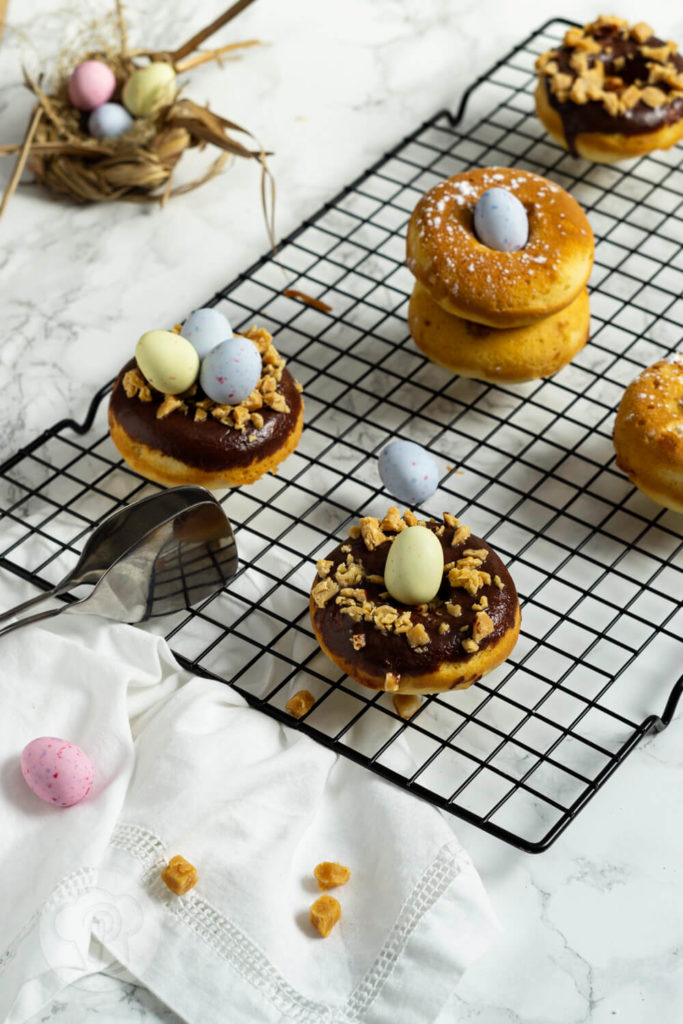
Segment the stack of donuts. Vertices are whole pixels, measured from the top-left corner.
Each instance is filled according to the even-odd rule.
[[[579,204],[561,187],[532,172],[511,168],[496,167],[471,170],[434,185],[419,201],[411,217],[407,235],[407,264],[416,280],[409,307],[408,322],[414,341],[429,359],[460,375],[488,381],[520,382],[554,374],[573,359],[587,341],[589,332],[589,305],[586,284],[592,268],[594,245],[591,227]]]

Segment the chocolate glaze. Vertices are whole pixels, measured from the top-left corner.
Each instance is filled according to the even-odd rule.
[[[669,103],[656,107],[650,107],[641,100],[630,109],[619,115],[610,115],[599,99],[578,105],[569,99],[561,104],[550,90],[549,76],[545,76],[545,88],[548,102],[558,113],[561,119],[568,148],[573,155],[577,155],[575,143],[577,135],[587,133],[637,135],[656,131],[667,125],[677,123],[683,116],[683,97],[675,98]],[[653,35],[643,45],[630,38],[623,38],[608,27],[602,27],[591,34],[604,47],[600,53],[588,56],[589,68],[597,61],[603,62],[606,76],[619,76],[627,87],[638,79],[645,85],[648,78],[646,59],[639,51],[639,45],[658,47],[664,45],[663,41]],[[571,74],[575,78],[576,74],[570,66],[570,57],[577,51],[568,47],[559,47],[556,59],[559,72]],[[669,58],[679,72],[683,71],[683,56],[675,52]],[[614,67],[614,60],[622,56],[627,59],[621,70]],[[665,92],[670,88],[660,81],[656,86]]]
[[[455,531],[447,526],[440,539],[445,563],[459,560],[465,549],[487,549],[489,553],[481,569],[491,575],[492,583],[481,587],[474,597],[464,589],[451,587],[445,573],[438,596],[443,600],[462,605],[462,617],[455,619],[447,613],[444,606],[423,612],[415,606],[404,605],[391,597],[380,598],[386,587],[365,581],[354,586],[364,589],[369,600],[396,608],[401,612],[409,609],[414,625],[422,622],[432,641],[420,650],[412,649],[405,635],[381,631],[369,622],[355,622],[348,614],[343,614],[333,598],[321,609],[315,608],[314,625],[328,650],[373,676],[383,676],[387,671],[403,677],[435,672],[445,662],[465,662],[473,656],[462,648],[462,641],[472,635],[472,626],[476,613],[471,606],[480,601],[483,594],[489,599],[486,611],[494,623],[493,632],[480,641],[480,649],[484,649],[501,638],[514,624],[518,598],[515,586],[505,566],[487,542],[474,536],[455,546],[449,544]],[[332,579],[338,565],[345,562],[348,552],[342,550],[347,544],[354,559],[361,562],[367,575],[383,575],[390,546],[389,540],[370,552],[361,537],[345,541],[325,557],[335,563],[330,573]],[[352,644],[352,636],[365,634],[365,646],[357,651]],[[438,632],[438,626],[443,620],[450,624],[451,630],[442,636]],[[504,584],[502,591],[492,582],[496,574]],[[435,532],[441,524],[430,521],[426,527]],[[467,632],[460,632],[460,626],[469,626]]]
[[[132,439],[198,469],[210,472],[230,467],[245,467],[276,452],[290,435],[301,413],[302,399],[291,375],[285,367],[277,389],[285,398],[290,409],[290,413],[276,412],[264,405],[259,411],[264,421],[263,427],[257,430],[251,423],[242,431],[224,425],[209,415],[206,420],[194,422],[193,403],[205,397],[198,386],[196,397],[184,399],[190,408],[188,413],[176,411],[161,419],[155,417],[164,396],[154,390],[152,402],[142,402],[138,397],[128,398],[121,382],[126,372],[137,366],[134,358],[121,369],[110,398],[110,410],[115,419]],[[257,441],[249,442],[248,436],[256,434]]]

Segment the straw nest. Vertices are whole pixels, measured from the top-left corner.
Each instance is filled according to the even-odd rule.
[[[0,154],[18,153],[18,159],[0,207],[0,216],[25,167],[32,171],[37,182],[47,189],[81,203],[121,200],[140,203],[164,203],[171,197],[197,188],[219,172],[231,155],[260,162],[262,199],[269,229],[272,215],[272,179],[268,214],[266,153],[246,129],[177,93],[172,102],[150,117],[136,118],[131,129],[119,138],[99,140],[87,133],[87,115],[74,108],[67,95],[69,72],[84,60],[95,59],[108,63],[118,81],[113,99],[120,101],[121,91],[130,74],[147,59],[168,61],[178,74],[256,42],[235,43],[188,57],[206,38],[247,6],[253,0],[241,0],[176,51],[129,50],[120,1],[116,0],[120,40],[117,50],[91,50],[69,57],[54,86],[49,93],[25,71],[26,84],[38,99],[24,139],[19,145],[2,147]],[[185,151],[193,147],[205,148],[208,144],[220,150],[201,177],[179,186],[172,186],[174,170]],[[235,132],[246,138],[247,145],[235,138]]]

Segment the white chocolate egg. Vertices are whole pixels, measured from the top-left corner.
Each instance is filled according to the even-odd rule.
[[[165,394],[173,395],[182,393],[192,386],[198,378],[200,358],[190,341],[175,333],[163,330],[152,330],[142,335],[136,344],[135,357],[140,371],[152,387]]]
[[[523,248],[527,244],[529,233],[529,221],[525,207],[513,193],[502,187],[494,187],[485,191],[477,201],[474,212],[474,230],[479,241],[491,249],[503,252],[512,252]]]
[[[164,61],[155,61],[145,67],[136,69],[131,75],[124,87],[122,93],[122,99],[125,106],[135,117],[150,117],[172,102],[175,94],[176,75],[172,66]]]
[[[436,595],[441,585],[444,567],[443,550],[438,537],[427,527],[418,525],[408,527],[397,535],[388,553],[384,574],[385,587],[392,597],[403,604],[415,605],[431,601]]]

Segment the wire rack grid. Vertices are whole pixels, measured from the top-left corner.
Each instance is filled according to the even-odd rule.
[[[683,631],[681,518],[644,499],[615,467],[610,425],[624,386],[645,366],[673,351],[681,336],[683,177],[673,150],[614,168],[573,159],[549,141],[533,112],[534,58],[559,40],[567,23],[553,19],[472,85],[455,117],[441,111],[322,209],[213,299],[239,327],[254,322],[269,328],[304,388],[306,426],[299,447],[275,475],[221,497],[237,533],[242,568],[228,587],[203,605],[145,627],[165,635],[184,666],[232,684],[253,705],[440,807],[529,852],[547,849],[646,734],[670,723],[683,685],[680,673]],[[508,662],[467,691],[427,697],[409,721],[396,714],[390,695],[373,693],[340,674],[318,649],[307,615],[315,559],[324,556],[360,515],[384,513],[392,498],[381,490],[375,457],[390,437],[412,437],[433,452],[444,472],[437,492],[419,512],[436,516],[450,510],[496,546],[518,585],[523,607],[522,637]],[[426,360],[411,343],[405,316],[412,280],[404,265],[404,235],[410,213],[423,192],[446,175],[493,164],[519,166],[549,176],[572,193],[587,211],[597,238],[591,286],[592,338],[585,350],[555,378],[514,386],[496,386],[454,377]],[[122,464],[108,436],[104,406],[109,384],[96,395],[84,424],[63,420],[0,467],[2,518],[0,565],[46,589],[72,566],[92,525],[113,509],[156,489]],[[288,698],[304,687],[317,699],[310,713],[296,722],[284,711]],[[320,298],[332,308],[328,313],[284,296],[290,287]]]

